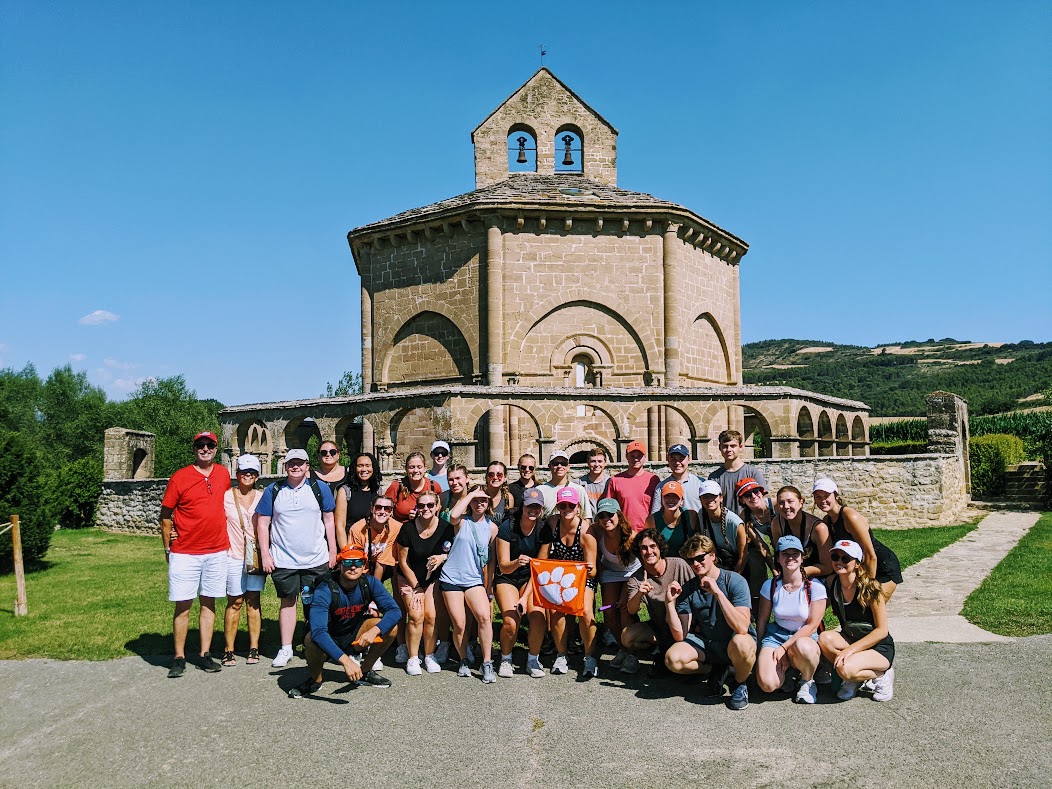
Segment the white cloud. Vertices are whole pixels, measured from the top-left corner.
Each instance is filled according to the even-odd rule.
[[[131,392],[138,388],[147,378],[118,378],[113,380],[110,386],[111,390],[122,394],[126,394]]]
[[[119,319],[119,315],[113,313],[105,310],[96,310],[79,319],[80,325],[95,326],[117,321]]]
[[[81,362],[86,361],[88,357],[82,353],[75,353],[71,354],[69,358],[71,362]]]
[[[104,363],[108,368],[116,370],[123,370],[125,371],[134,369],[139,366],[137,363],[120,361],[110,358],[104,359]]]

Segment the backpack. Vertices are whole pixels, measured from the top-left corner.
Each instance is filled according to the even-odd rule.
[[[318,504],[320,512],[324,512],[322,501],[322,494],[317,480],[313,478],[307,478]],[[273,484],[271,488],[271,511],[273,512],[275,501],[279,491],[289,486],[286,479]]]
[[[331,600],[329,610],[330,617],[334,614],[338,607],[340,596],[342,590],[331,571],[316,580],[311,588],[311,599],[319,586],[326,584],[330,590]],[[363,610],[367,610],[369,606],[373,601],[372,593],[367,580],[367,575],[363,574],[359,583],[359,587],[361,590]]]
[[[710,521],[706,512],[701,513],[701,521],[703,530],[712,540],[716,548],[717,565],[724,569],[733,570],[737,557],[737,545],[730,544],[726,531],[726,517],[728,510],[724,507],[721,527],[717,530]],[[720,537],[716,537],[718,530]]]

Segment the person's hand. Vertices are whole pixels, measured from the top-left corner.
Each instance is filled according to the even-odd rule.
[[[425,595],[423,591],[413,591],[412,596],[411,605],[413,609],[418,611],[423,610]]]
[[[516,561],[519,567],[524,567],[530,565],[531,557],[527,555],[520,555]]]
[[[399,592],[404,596],[411,595],[414,593],[414,588],[406,584],[402,584],[399,588]]]
[[[427,558],[426,565],[429,576],[444,562],[447,557],[444,555],[434,555]]]
[[[782,664],[787,658],[787,651],[784,646],[779,646],[774,650],[773,655],[776,665]]]
[[[417,509],[415,506],[409,511],[408,515],[408,519],[411,520],[415,519],[415,518],[417,514]]]
[[[586,562],[586,566],[589,576],[593,576],[595,573],[595,564],[591,562]]]
[[[834,661],[834,668],[842,668],[847,658],[854,654],[850,647],[843,649]]]
[[[361,679],[363,673],[360,664],[348,655],[344,655],[340,662],[343,667],[348,680],[353,682]]]
[[[655,588],[653,582],[648,578],[639,584],[638,591],[643,595],[647,595],[651,593]]]
[[[334,568],[336,564],[336,553],[331,551],[328,562],[328,566],[330,570]]]
[[[275,564],[272,558],[269,553],[262,557],[262,566],[263,570],[267,573],[272,573],[275,568]]]
[[[375,625],[364,632],[360,634],[357,639],[353,642],[353,646],[364,651],[370,649],[376,639],[380,634],[380,629]]]
[[[489,499],[490,495],[482,488],[480,488],[475,491],[469,495],[469,500],[473,500],[485,498],[485,499]]]
[[[169,548],[164,549],[166,563],[170,563],[170,556],[171,552]]]
[[[678,582],[672,581],[666,590],[665,598],[667,603],[672,603],[676,601],[682,592],[682,587]]]
[[[718,583],[712,578],[707,576],[701,579],[700,586],[701,590],[715,595],[719,590]]]

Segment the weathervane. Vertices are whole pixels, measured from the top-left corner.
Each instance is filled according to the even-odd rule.
[[[540,51],[541,67],[544,68],[544,58],[547,53],[545,47],[542,43],[539,47]]]

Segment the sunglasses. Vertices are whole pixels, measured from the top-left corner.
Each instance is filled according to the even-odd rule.
[[[448,456],[450,452],[440,449],[431,452],[432,457],[441,457]]]
[[[535,470],[535,466],[518,465],[518,469],[521,471],[531,471]]]
[[[567,502],[564,502],[557,504],[557,509],[562,510],[568,510],[575,509],[578,505]]]
[[[487,472],[487,478],[502,478],[505,476],[503,472]]]
[[[390,505],[373,505],[373,511],[383,511],[392,512],[394,511],[394,507]]]
[[[550,461],[549,466],[568,466],[569,464],[567,460],[563,459],[557,459]]]
[[[751,498],[763,496],[763,491],[756,489],[743,494],[741,497],[746,498]]]
[[[417,507],[423,509],[435,509],[438,505],[437,503],[429,502],[425,503],[421,502],[418,502]]]
[[[217,443],[210,441],[199,441],[194,444],[194,448],[197,450],[205,449],[206,448],[211,450],[217,448]]]
[[[294,459],[285,463],[286,467],[297,468],[306,465],[306,461],[298,459]]]
[[[699,554],[694,556],[684,559],[690,564],[702,564],[710,554]]]
[[[362,559],[345,559],[347,560],[342,560],[341,565],[343,569],[362,568],[366,567],[366,560]]]
[[[845,564],[849,562],[854,560],[855,558],[841,552],[838,551],[830,553],[830,559],[834,562]]]
[[[238,471],[239,476],[259,476],[258,472],[250,469],[247,469]]]
[[[323,457],[332,456],[339,456],[339,449],[326,449],[319,451],[319,455]]]
[[[604,512],[596,514],[596,519],[602,519],[604,520],[613,518],[613,513]]]

